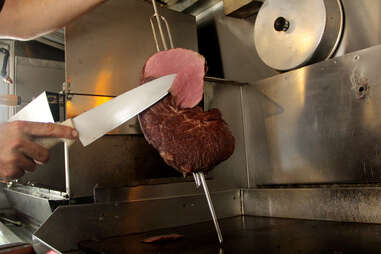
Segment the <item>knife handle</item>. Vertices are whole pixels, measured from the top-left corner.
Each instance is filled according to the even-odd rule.
[[[66,143],[69,147],[76,141],[74,140],[61,138],[49,137],[41,137],[34,140],[34,141],[47,149],[49,149],[53,147],[59,143],[62,142]],[[67,119],[67,120],[58,124],[61,125],[68,126],[74,128],[74,124],[72,120],[71,119]]]

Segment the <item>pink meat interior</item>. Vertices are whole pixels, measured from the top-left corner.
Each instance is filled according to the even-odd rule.
[[[143,78],[152,77],[157,78],[171,74],[177,74],[173,84],[169,91],[175,99],[176,106],[180,108],[191,108],[197,105],[201,101],[204,87],[205,65],[205,60],[203,56],[194,51],[178,48],[159,52],[149,58],[145,65],[143,73]]]

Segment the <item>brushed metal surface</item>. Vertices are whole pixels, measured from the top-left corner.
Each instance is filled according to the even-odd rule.
[[[278,73],[264,64],[259,57],[253,41],[254,26],[256,15],[246,19],[240,19],[223,16],[223,4],[218,8],[214,9],[199,19],[199,29],[208,31],[209,37],[218,36],[218,41],[217,45],[214,41],[200,39],[200,48],[208,48],[204,53],[207,57],[208,63],[222,63],[224,78],[244,82],[255,82],[275,75]],[[377,32],[381,22],[378,15],[381,11],[381,0],[364,0],[360,1],[346,0],[341,0],[344,11],[344,29],[342,37],[334,56],[341,56],[352,52],[381,44],[381,34]],[[214,52],[216,47],[220,49],[220,56],[208,55],[207,51]],[[337,2],[335,1],[326,1],[326,3]]]
[[[232,156],[227,160],[218,165],[208,174],[221,185],[230,188],[237,188],[245,186],[248,187],[247,174],[247,169],[245,149],[245,142],[243,126],[244,121],[243,117],[242,100],[242,90],[247,84],[225,81],[220,82],[216,80],[216,82],[205,82],[204,104],[205,109],[217,108],[221,111],[223,119],[227,122],[230,127],[235,138],[235,150]]]
[[[144,137],[140,135],[134,135],[110,136],[106,135],[84,149],[82,145],[77,143],[70,147],[69,152],[70,175],[71,193],[73,198],[82,197],[89,197],[93,195],[93,189],[97,186],[107,188],[133,186],[149,184],[153,184],[161,179],[168,182],[173,178],[179,182],[184,181],[182,175],[165,164],[157,151],[145,141]]]
[[[380,151],[381,143],[379,131],[381,125],[380,118],[381,74],[378,69],[381,64],[381,46],[377,46],[360,51],[261,81],[247,87],[247,95],[245,108],[248,130],[246,139],[249,141],[248,156],[253,158],[249,163],[249,168],[255,175],[255,185],[308,183],[379,182],[381,178],[381,167]],[[255,127],[261,125],[263,121],[259,134]],[[257,96],[250,97],[253,92]]]
[[[241,14],[245,8],[251,8],[255,9],[251,11],[247,11],[248,14],[253,13],[253,11],[257,12],[258,11],[260,6],[263,4],[264,0],[260,1],[246,0],[225,0],[223,1],[224,5],[224,11],[225,15],[229,15],[231,16],[244,18],[248,16],[242,15],[238,15],[236,14]]]
[[[381,35],[378,31],[381,21],[379,17],[381,10],[381,0],[365,0],[359,1],[345,0],[341,0],[343,5],[345,16],[345,26],[342,40],[336,53],[337,56],[341,56],[347,53],[351,53],[352,52],[381,44]]]
[[[15,66],[15,77],[16,95],[20,96],[22,101],[21,105],[17,108],[19,110],[30,102],[36,97],[45,91],[56,93],[61,92],[62,85],[65,80],[65,65],[63,62],[48,60],[36,59],[24,57],[17,56]]]
[[[130,253],[138,253],[153,254],[162,253],[203,254],[208,253],[217,254],[229,253],[244,254],[283,254],[287,253],[300,254],[379,254],[381,248],[379,244],[381,238],[380,233],[381,225],[327,222],[258,217],[246,216],[241,216],[221,220],[221,225],[226,236],[226,240],[223,245],[218,245],[212,228],[207,223],[203,223],[136,234],[98,240],[90,240],[80,244],[80,249],[87,253],[105,253],[109,254]],[[184,239],[173,242],[158,244],[141,244],[142,240],[153,236],[169,234],[175,232],[184,235]]]
[[[341,38],[344,25],[344,15],[340,0],[318,0],[314,1],[280,0],[268,0],[262,6],[258,14],[255,22],[254,33],[255,46],[262,61],[272,68],[282,71],[285,71],[330,58],[335,52]],[[283,31],[277,31],[275,28],[275,21],[279,18],[284,18],[288,23],[288,27]]]
[[[36,225],[42,225],[48,217],[52,214],[53,210],[49,199],[40,197],[34,195],[21,192],[10,189],[4,189],[5,193],[9,203],[11,204],[11,207],[24,216],[30,221]]]
[[[73,251],[78,248],[78,243],[82,241],[97,238],[105,238],[115,236],[125,235],[131,233],[143,232],[163,228],[173,227],[208,221],[211,223],[206,200],[204,195],[197,194],[183,197],[142,201],[138,202],[126,203],[95,204],[60,207],[54,211],[53,215],[36,231],[33,237],[61,252],[70,250]],[[212,193],[212,197],[215,204],[217,216],[221,218],[233,217],[241,214],[240,205],[240,190],[232,190],[216,193]]]
[[[66,78],[71,84],[71,91],[75,93],[81,93],[107,95],[112,95],[116,96],[138,86],[142,69],[147,58],[156,52],[155,45],[150,25],[149,18],[153,13],[153,7],[148,3],[138,0],[113,0],[102,5],[68,25],[66,29]],[[158,11],[167,19],[170,25],[175,47],[179,47],[197,50],[197,39],[195,17],[163,8]]]
[[[326,21],[326,25],[324,33],[321,42],[315,52],[309,63],[312,64],[324,60],[328,59],[334,56],[340,44],[344,30],[345,26],[345,17],[343,8],[341,0],[334,0],[336,1],[328,0],[324,0],[324,2],[327,14]]]
[[[57,93],[61,90],[62,84],[65,80],[65,66],[63,62],[25,57],[17,56],[15,59],[15,79],[16,95],[21,96],[22,104],[16,109],[20,110],[26,105],[43,92],[46,91]],[[64,164],[64,160],[63,145],[58,145],[51,150],[49,163],[38,167],[35,172],[26,174],[20,180],[25,183],[31,182],[35,184],[56,190],[65,191]],[[25,47],[26,51],[32,56],[36,53],[44,52],[44,50],[39,50],[32,47],[31,48]],[[40,111],[35,117],[40,117],[43,115]],[[48,56],[43,54],[42,54],[38,56]]]
[[[306,63],[311,59],[322,40],[326,25],[327,11],[323,0],[297,1],[299,0],[267,0],[262,6],[256,18],[254,32],[255,46],[260,57],[267,65],[274,69],[283,71],[293,69]],[[274,27],[274,22],[280,17],[284,18],[290,24],[286,31],[277,31]]]
[[[193,177],[186,178],[186,182],[177,182],[162,184],[146,185],[142,185],[134,187],[116,188],[106,188],[98,187],[94,189],[94,201],[97,203],[128,202],[141,201],[145,200],[154,199],[160,199],[173,198],[182,196],[187,195],[202,194],[203,193],[202,189],[196,187]],[[207,182],[209,189],[213,192],[218,192],[222,191],[227,190],[226,186],[221,185],[221,181],[217,181],[211,178],[207,178]]]
[[[0,107],[0,124],[5,122],[8,120],[9,116],[9,108],[7,107]],[[0,94],[3,95],[8,95],[9,93],[9,89],[7,83],[2,79],[0,79]],[[10,44],[6,41],[0,40],[0,46],[5,48],[9,50],[10,48]],[[1,67],[2,66],[4,61],[4,57],[1,57],[0,60]],[[11,52],[11,60],[14,56],[14,55],[12,51]]]
[[[229,17],[224,15],[223,4],[221,6],[202,19],[200,25],[208,28],[209,33],[215,32],[217,36],[217,41],[220,48],[221,59],[214,59],[217,62],[221,62],[223,69],[223,77],[227,79],[243,82],[253,82],[276,75],[278,72],[265,65],[258,56],[253,39],[254,30],[254,26],[256,15],[246,19],[240,19]],[[208,49],[212,52],[216,45],[211,43],[207,40],[203,40],[203,44],[199,47],[207,48],[206,53],[208,62],[213,62],[213,61],[214,55],[208,56]],[[213,58],[208,61],[208,57]]]
[[[142,68],[147,58],[156,51],[149,18],[153,13],[153,8],[151,4],[140,0],[113,0],[106,3],[78,19],[66,28],[66,79],[71,85],[71,93],[79,93],[115,96],[138,86]],[[74,145],[70,152],[70,180],[73,197],[91,196],[94,186],[98,185],[106,187],[135,186],[141,184],[145,184],[151,180],[163,179],[173,177],[180,179],[178,173],[166,166],[157,153],[144,139],[139,130],[134,126],[126,133],[140,135],[104,137],[89,146],[85,150],[79,146]],[[161,7],[159,12],[166,18],[171,26],[171,30],[175,46],[197,50],[197,38],[195,17],[166,9]],[[75,115],[79,112],[71,110],[79,107],[73,104],[67,109],[67,115]],[[81,108],[84,108],[83,101],[77,100]]]
[[[243,195],[244,215],[303,219],[366,223],[381,223],[381,187],[349,187],[345,188],[335,187],[329,188],[300,188],[278,189],[247,189],[243,190]]]

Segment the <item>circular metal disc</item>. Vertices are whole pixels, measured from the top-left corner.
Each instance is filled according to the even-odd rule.
[[[296,68],[305,64],[312,58],[322,39],[326,26],[326,19],[327,15],[324,0],[266,0],[262,6],[256,18],[254,33],[255,46],[260,57],[267,65],[274,69],[282,71],[290,70]],[[287,20],[288,24],[284,28],[284,30],[277,28],[275,23],[279,18],[283,18]]]

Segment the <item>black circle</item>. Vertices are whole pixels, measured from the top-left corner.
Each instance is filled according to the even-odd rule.
[[[280,32],[281,31],[287,31],[289,27],[289,21],[288,21],[283,17],[279,17],[275,20],[274,24],[274,28],[275,30]]]
[[[364,92],[365,89],[362,85],[359,89],[359,92]]]

